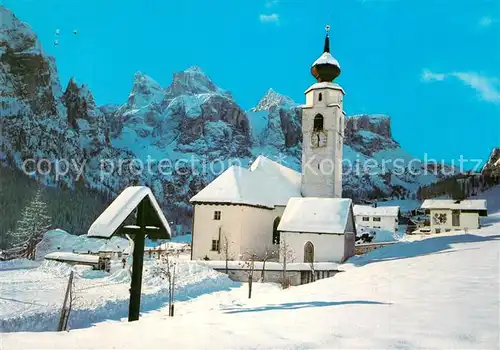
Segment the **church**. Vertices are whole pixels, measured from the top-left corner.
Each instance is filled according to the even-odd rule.
[[[245,253],[253,253],[263,259],[272,251],[278,252],[282,261],[285,254],[292,257],[293,262],[342,262],[354,254],[356,230],[351,199],[342,199],[342,159],[345,115],[343,108],[344,90],[334,81],[340,74],[340,65],[330,52],[329,29],[328,25],[323,54],[312,64],[311,73],[317,81],[305,91],[306,103],[302,107],[302,169],[301,174],[261,155],[247,168],[232,166],[189,200],[194,205],[192,239],[192,259],[219,260],[241,260]]]

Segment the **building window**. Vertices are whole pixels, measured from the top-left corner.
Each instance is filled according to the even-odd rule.
[[[280,242],[280,233],[278,230],[279,223],[280,221],[280,217],[276,217],[273,223],[273,228],[272,243],[275,244],[279,244]]]
[[[373,228],[378,229],[382,228],[379,226],[374,226]]]
[[[322,101],[322,93],[319,93],[318,97],[318,101]]]
[[[321,114],[317,114],[314,119],[314,123],[313,128],[314,131],[322,131],[323,129],[324,118],[323,117]]]
[[[304,263],[313,263],[314,261],[314,246],[309,240],[304,246]]]
[[[364,217],[363,216],[362,221],[369,221],[369,217]]]
[[[440,228],[436,228],[435,231],[435,233],[441,233],[441,229]]]
[[[378,222],[382,221],[381,220],[381,218],[379,217],[375,217],[374,216],[373,221]]]
[[[219,240],[215,239],[216,240],[212,240],[212,244],[211,249],[213,251],[219,251]]]
[[[214,214],[213,219],[216,220],[221,220],[221,211],[214,211]]]
[[[445,229],[445,232],[451,232],[451,229]]]
[[[452,213],[452,226],[458,227],[459,225],[460,227],[460,211],[458,210],[453,210]]]

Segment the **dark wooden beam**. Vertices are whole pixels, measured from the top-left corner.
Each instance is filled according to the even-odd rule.
[[[134,242],[133,259],[131,283],[130,290],[129,313],[128,320],[129,322],[139,320],[140,310],[141,294],[142,280],[143,264],[146,230],[145,217],[146,203],[143,199],[138,207],[137,220],[136,224],[140,229],[133,228],[134,233],[135,232],[133,240]]]

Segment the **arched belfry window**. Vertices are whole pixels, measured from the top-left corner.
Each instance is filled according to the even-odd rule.
[[[280,221],[280,217],[276,217],[273,223],[273,230],[272,243],[275,244],[280,244],[280,234],[278,230],[278,228]]]
[[[322,115],[321,114],[317,114],[314,119],[314,123],[313,128],[314,131],[322,131],[323,129],[323,125],[324,119]]]
[[[318,101],[322,101],[322,93],[319,93],[318,97]]]

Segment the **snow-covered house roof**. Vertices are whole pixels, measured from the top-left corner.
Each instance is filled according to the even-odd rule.
[[[397,217],[400,209],[399,206],[391,206],[375,207],[364,205],[354,205],[353,210],[355,216],[392,216]]]
[[[278,231],[320,233],[339,234],[345,234],[348,225],[350,215],[352,223],[352,203],[351,199],[338,198],[294,197],[289,200],[278,227]]]
[[[290,198],[296,196],[300,196],[300,187],[301,179],[299,173],[267,158],[260,155],[248,169],[237,166],[232,166],[214,180],[197,194],[191,198],[190,202],[195,203],[219,203],[238,204],[262,207],[273,209],[276,206],[285,206]]]
[[[80,263],[97,264],[99,260],[99,256],[95,255],[79,254],[75,253],[63,252],[53,252],[48,254],[43,257],[47,260],[53,260],[63,262],[76,263]]]
[[[148,217],[147,225],[158,227],[170,237],[171,231],[167,221],[159,205],[150,189],[144,186],[133,186],[125,189],[94,222],[89,229],[87,236],[92,237],[107,238],[111,238],[124,223],[127,218],[137,207],[143,199],[148,198],[150,206],[156,217]]]
[[[487,211],[487,204],[486,200],[482,199],[472,200],[466,200],[458,201],[450,199],[426,199],[421,206],[422,209],[449,209],[464,210],[483,211]]]

